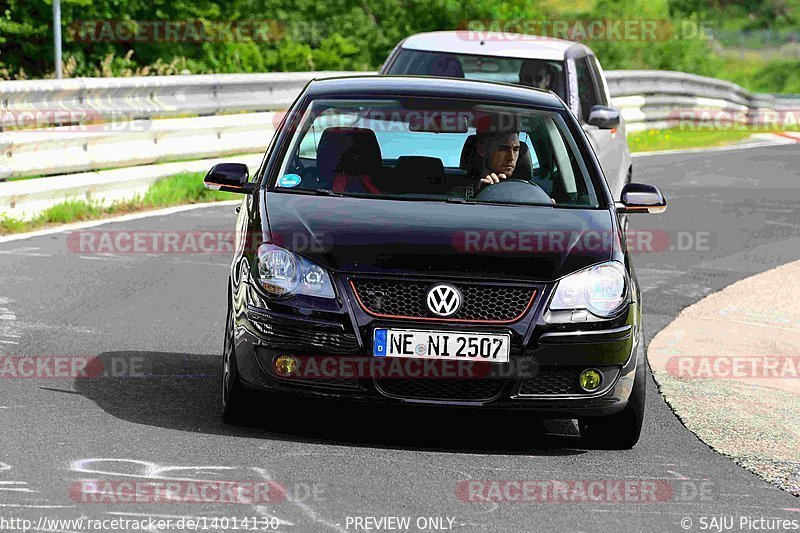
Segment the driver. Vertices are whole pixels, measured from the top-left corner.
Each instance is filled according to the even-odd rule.
[[[466,198],[474,198],[477,192],[484,187],[498,183],[511,177],[517,165],[520,153],[520,146],[519,133],[515,131],[500,132],[489,132],[477,134],[475,142],[475,150],[480,162],[480,169],[478,174],[481,178],[477,184],[477,188],[472,185],[467,187]],[[550,201],[555,204],[555,200],[551,198]]]
[[[478,175],[482,176],[480,180],[480,186],[493,184],[510,177],[513,173],[519,157],[520,149],[519,132],[501,132],[499,133],[488,133],[480,134],[476,137],[475,146],[476,151],[481,161],[481,169]]]
[[[552,90],[551,85],[555,77],[553,74],[553,68],[545,62],[540,60],[527,60],[521,65],[519,76],[519,83],[527,86],[534,87],[546,90]]]

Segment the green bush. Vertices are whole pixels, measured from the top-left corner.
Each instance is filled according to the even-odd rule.
[[[744,60],[697,35],[687,35],[680,30],[708,25],[735,36],[741,31],[764,30],[797,31],[799,0],[722,0],[711,3],[703,0],[575,0],[571,2],[515,0],[349,0],[174,0],[170,2],[137,0],[62,0],[65,73],[69,76],[115,76],[322,70],[376,70],[399,41],[413,33],[467,27],[468,22],[501,23],[562,19],[645,20],[661,21],[658,30],[674,38],[653,41],[619,40],[587,41],[608,69],[656,69],[675,70],[729,79],[752,89],[771,92],[798,92],[798,60],[766,58],[757,54]],[[27,0],[6,0],[0,10],[0,78],[33,78],[53,76],[51,3]],[[79,38],[75,26],[81,21],[201,21],[208,26],[217,21],[272,21],[275,30],[261,40],[211,40],[204,42],[92,42]],[[758,42],[758,35],[747,41]]]

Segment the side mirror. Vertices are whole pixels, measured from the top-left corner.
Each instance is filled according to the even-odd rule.
[[[618,213],[661,213],[665,211],[667,207],[667,203],[661,192],[654,186],[645,184],[633,183],[629,183],[624,186],[621,195],[621,202],[616,203],[616,209]]]
[[[595,126],[601,129],[613,129],[619,127],[620,121],[620,113],[619,109],[612,107],[597,105],[591,107],[587,123],[590,125]]]
[[[256,184],[248,182],[249,178],[249,170],[247,165],[239,163],[220,163],[213,166],[206,175],[204,179],[204,186],[209,189],[230,192],[248,194],[255,190]]]

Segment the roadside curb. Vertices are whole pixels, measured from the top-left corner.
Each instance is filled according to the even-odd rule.
[[[648,359],[662,396],[685,426],[713,449],[783,489],[800,496],[800,412],[800,312],[794,304],[800,299],[800,260],[739,281],[682,310],[677,317],[654,337],[648,348]],[[781,287],[780,302],[773,297],[775,287]]]

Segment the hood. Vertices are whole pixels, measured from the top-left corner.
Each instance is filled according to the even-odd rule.
[[[610,211],[605,210],[553,208],[549,207],[464,204],[439,202],[315,196],[268,192],[264,196],[272,241],[334,271],[371,274],[418,275],[532,281],[551,281],[577,270],[611,258],[618,236],[614,234]]]

